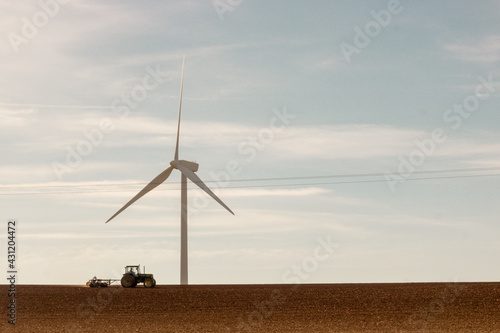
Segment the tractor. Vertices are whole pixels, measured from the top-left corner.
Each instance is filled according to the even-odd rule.
[[[156,286],[156,282],[152,274],[145,274],[145,266],[142,274],[140,271],[140,265],[130,265],[125,267],[125,272],[121,280],[121,285],[125,288],[133,288],[139,283],[143,283],[145,288],[153,288]]]

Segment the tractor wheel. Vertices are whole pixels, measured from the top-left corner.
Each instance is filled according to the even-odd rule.
[[[152,281],[153,279],[153,289],[156,285],[156,281],[153,277]]]
[[[129,274],[124,274],[121,280],[121,285],[125,288],[134,288],[137,284],[136,280],[134,276]]]
[[[153,288],[155,286],[154,279],[150,278],[146,278],[144,281],[144,287],[147,288]]]
[[[91,282],[89,280],[86,284],[87,287],[90,287]]]
[[[108,287],[108,284],[106,283],[100,283],[100,287],[105,288],[103,287]]]

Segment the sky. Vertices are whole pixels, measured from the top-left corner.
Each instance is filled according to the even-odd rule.
[[[180,172],[174,171],[168,180],[105,225],[107,219],[170,164],[174,154],[183,55],[185,64],[179,158],[200,163],[198,175],[235,213],[234,217],[191,183],[189,187],[189,283],[196,284],[325,283],[492,281],[499,280],[500,225],[498,219],[500,172],[500,1],[439,1],[285,1],[213,0],[163,1],[28,0],[0,3],[0,138],[2,148],[0,170],[0,212],[5,234],[0,237],[7,272],[7,222],[16,219],[16,263],[21,284],[84,284],[90,277],[119,278],[125,265],[142,264],[162,284],[178,284],[180,255]]]

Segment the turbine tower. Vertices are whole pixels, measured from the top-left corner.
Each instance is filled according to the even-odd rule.
[[[230,208],[223,203],[202,181],[195,173],[198,169],[199,165],[197,163],[184,160],[179,160],[179,140],[181,113],[183,85],[184,69],[184,57],[183,60],[180,94],[176,143],[174,158],[170,163],[170,166],[158,175],[135,196],[113,215],[106,223],[110,221],[140,198],[164,182],[175,168],[181,172],[181,233],[180,266],[180,282],[183,286],[188,284],[188,248],[187,225],[187,178],[194,183],[232,214],[234,215]]]

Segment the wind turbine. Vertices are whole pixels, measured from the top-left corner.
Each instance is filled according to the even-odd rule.
[[[198,169],[199,165],[197,163],[184,160],[179,160],[179,138],[182,100],[184,69],[184,57],[183,59],[182,73],[181,82],[180,97],[176,144],[174,158],[170,163],[170,166],[158,175],[135,196],[113,215],[106,223],[110,221],[140,198],[164,182],[170,175],[175,168],[181,172],[181,238],[180,261],[180,281],[182,285],[188,284],[188,263],[187,213],[187,178],[194,183],[232,214],[234,215],[231,209],[222,202],[202,181],[195,173]]]

